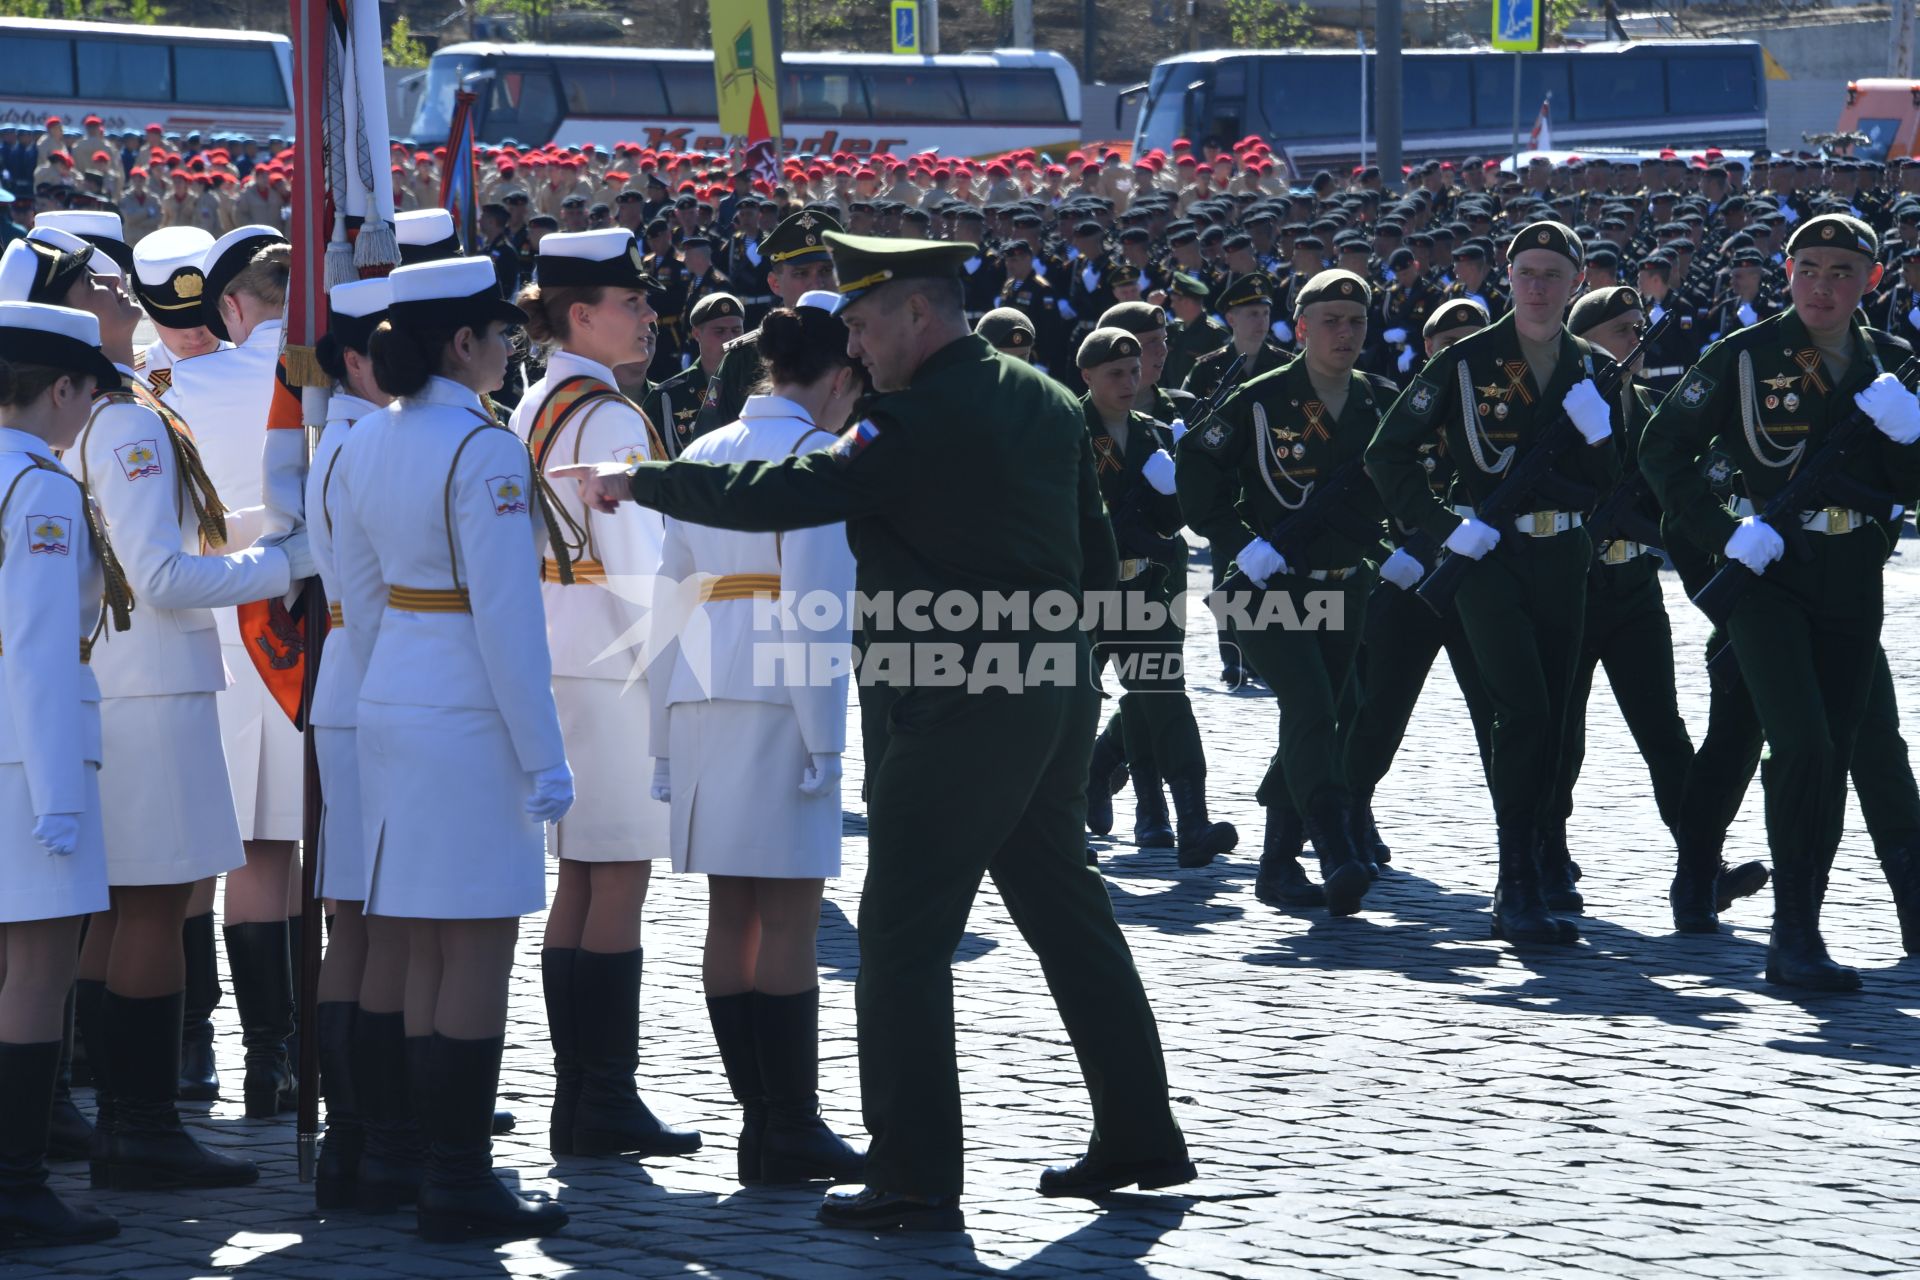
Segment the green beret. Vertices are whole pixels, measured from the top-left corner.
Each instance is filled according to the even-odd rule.
[[[1005,351],[1028,351],[1035,345],[1036,335],[1032,322],[1025,313],[1015,308],[1001,307],[988,311],[978,323],[975,332],[996,348]]]
[[[1118,303],[1109,308],[1099,317],[1097,328],[1119,328],[1138,336],[1164,329],[1167,323],[1165,310],[1157,305],[1140,301]]]
[[[1230,279],[1222,290],[1218,306],[1223,313],[1237,307],[1247,305],[1272,305],[1273,300],[1270,280],[1264,272],[1250,272]]]
[[[972,242],[922,241],[844,234],[836,230],[828,231],[824,237],[831,250],[841,292],[849,304],[885,284],[905,279],[959,279],[964,263],[981,252]]]
[[[1422,337],[1430,339],[1436,334],[1460,328],[1472,327],[1476,328],[1485,327],[1490,321],[1489,313],[1485,305],[1465,297],[1447,301],[1431,313],[1422,328]]]
[[[689,324],[696,327],[711,320],[727,317],[744,316],[744,310],[739,300],[731,294],[717,293],[702,297],[694,306],[688,316]]]
[[[1641,310],[1642,302],[1637,290],[1628,286],[1618,286],[1588,292],[1578,299],[1571,308],[1567,323],[1569,330],[1578,337],[1624,314]]]
[[[1370,289],[1366,281],[1355,273],[1342,269],[1327,269],[1316,273],[1307,284],[1302,287],[1296,296],[1295,313],[1296,317],[1309,306],[1325,302],[1353,302],[1365,307],[1370,305]]]
[[[1569,227],[1562,223],[1550,220],[1533,222],[1523,227],[1510,241],[1507,252],[1507,259],[1510,264],[1522,251],[1544,249],[1553,252],[1567,259],[1577,267],[1584,266],[1584,249],[1581,241]]]
[[[1173,293],[1205,301],[1210,296],[1211,290],[1204,280],[1189,273],[1174,273],[1170,288]]]
[[[1862,220],[1843,214],[1821,214],[1804,221],[1788,240],[1787,251],[1789,257],[1802,248],[1840,248],[1866,255],[1871,258],[1878,256],[1878,240],[1873,230]]]
[[[1088,369],[1120,359],[1137,358],[1142,354],[1138,338],[1124,329],[1115,327],[1093,329],[1083,341],[1078,351],[1077,366],[1081,369]]]
[[[824,233],[840,231],[840,224],[830,216],[810,209],[788,216],[769,233],[760,247],[765,260],[775,266],[811,260],[828,255],[828,249],[823,239]]]

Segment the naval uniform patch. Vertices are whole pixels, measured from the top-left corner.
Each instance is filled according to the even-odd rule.
[[[620,446],[612,452],[613,460],[622,465],[630,467],[649,460],[645,444],[636,442]]]
[[[1690,409],[1698,409],[1706,403],[1716,385],[1715,381],[1696,368],[1691,371],[1673,394],[1681,405]]]
[[[65,556],[70,554],[71,517],[62,515],[30,514],[28,518],[30,535],[30,555],[55,554]]]
[[[126,478],[131,481],[162,474],[162,464],[159,458],[157,441],[152,439],[142,439],[115,449],[115,455],[122,467]]]
[[[1439,387],[1422,377],[1416,379],[1410,386],[1407,400],[1409,411],[1418,417],[1425,418],[1431,414],[1438,401]]]
[[[501,516],[526,512],[528,507],[525,497],[525,484],[519,476],[502,476],[488,477],[488,487],[493,500],[495,516]]]
[[[833,456],[842,463],[850,463],[856,458],[880,436],[880,428],[869,419],[864,419],[842,433],[830,450]]]

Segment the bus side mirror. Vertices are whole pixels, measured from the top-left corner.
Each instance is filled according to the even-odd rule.
[[[1147,92],[1150,84],[1143,82],[1122,88],[1115,99],[1114,116],[1114,127],[1117,133],[1121,128],[1123,113],[1129,101],[1138,98]]]

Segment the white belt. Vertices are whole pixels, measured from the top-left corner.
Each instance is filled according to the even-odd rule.
[[[1118,580],[1122,582],[1130,581],[1144,574],[1154,562],[1148,558],[1129,558],[1119,560]]]
[[[1545,510],[1522,514],[1514,518],[1511,526],[1518,533],[1534,537],[1552,536],[1582,526],[1585,517],[1579,512]],[[1475,518],[1474,507],[1462,505],[1454,507],[1455,513],[1465,518]]]
[[[1360,565],[1328,569],[1320,569],[1298,572],[1294,575],[1318,581],[1341,581],[1360,572]]]
[[[1829,507],[1815,511],[1799,513],[1803,531],[1836,535],[1849,533],[1869,523],[1869,517],[1859,511],[1836,507]],[[1734,500],[1733,507],[1734,513],[1744,517],[1757,514],[1754,504],[1749,498]]]
[[[1606,544],[1599,557],[1601,563],[1615,565],[1627,563],[1648,552],[1650,548],[1645,544],[1622,540],[1615,540]]]
[[[1647,378],[1672,377],[1678,377],[1686,371],[1687,366],[1664,366],[1643,368],[1640,375]]]

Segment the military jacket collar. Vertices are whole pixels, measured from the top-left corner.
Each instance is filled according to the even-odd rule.
[[[547,385],[552,387],[571,377],[584,376],[592,377],[616,389],[619,385],[612,369],[605,365],[574,352],[561,348],[555,348],[551,353],[548,364]]]
[[[426,384],[414,395],[405,398],[405,403],[410,407],[430,405],[442,405],[470,410],[476,413],[484,413],[479,396],[469,388],[455,381],[437,375],[429,378]]]

